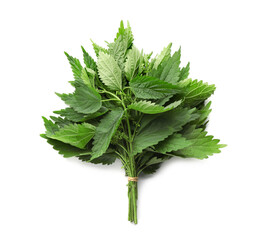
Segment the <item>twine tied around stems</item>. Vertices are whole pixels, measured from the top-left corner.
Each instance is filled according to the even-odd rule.
[[[128,177],[128,181],[138,182],[136,181],[138,181],[138,177]]]

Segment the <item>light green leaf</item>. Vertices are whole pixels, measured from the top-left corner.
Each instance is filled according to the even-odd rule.
[[[204,129],[195,129],[194,131],[189,133],[183,136],[187,139],[187,140],[191,142],[191,145],[176,152],[173,154],[184,157],[189,157],[201,159],[207,158],[215,153],[221,153],[220,148],[222,148],[226,146],[225,144],[217,144],[221,141],[217,139],[213,139],[213,136],[209,136],[206,131],[201,131]]]
[[[179,49],[178,51],[174,53],[172,57],[168,60],[161,74],[160,79],[170,83],[175,84],[179,79],[180,74],[180,70],[179,66],[180,64],[181,50]]]
[[[186,79],[188,77],[190,68],[190,64],[188,61],[188,65],[187,63],[186,67],[184,67],[181,69],[179,79],[180,81]]]
[[[189,141],[180,134],[175,133],[163,141],[159,143],[155,147],[156,151],[161,153],[165,153],[173,151],[176,151],[183,148],[187,147],[191,145],[191,141]]]
[[[71,145],[79,148],[84,149],[87,144],[95,134],[95,129],[96,129],[93,125],[86,123],[82,123],[84,124],[75,124],[67,125],[64,127],[59,129],[59,130],[52,134],[48,132],[46,133],[47,137],[67,143]]]
[[[189,79],[187,79],[178,83],[179,86],[184,87],[185,93],[184,97],[185,97],[184,103],[187,105],[195,106],[199,104],[201,102],[205,100],[211,96],[214,92],[216,88],[214,84],[210,85],[207,84],[209,83],[205,83],[202,81],[195,80]]]
[[[126,49],[129,49],[132,45],[134,39],[129,22],[128,20],[127,23],[127,28],[124,28],[124,26],[123,21],[121,21],[119,30],[117,34],[116,35],[116,39],[115,37],[114,41],[118,41],[116,40],[121,36],[124,42],[124,45]]]
[[[64,143],[60,141],[49,138],[44,134],[41,134],[41,137],[45,138],[50,145],[52,145],[54,150],[57,150],[59,154],[63,155],[63,157],[67,158],[77,156],[85,155],[90,154],[91,150],[89,149],[80,149],[76,147],[72,146],[69,144]]]
[[[156,104],[149,101],[142,100],[138,102],[136,102],[134,103],[129,105],[128,108],[131,109],[135,110],[148,114],[156,114],[165,112],[173,109],[180,105],[182,101],[180,100],[175,102],[171,104],[166,107],[164,107],[160,105],[156,105]]]
[[[191,117],[193,110],[189,110],[185,108],[186,109],[175,109],[168,112],[158,115],[149,115],[144,118],[141,123],[141,126],[137,134],[134,139],[133,145],[133,149],[134,155],[138,153],[142,152],[142,150],[148,147],[155,145],[159,142],[163,140],[175,132],[181,130],[183,125],[187,123]]]
[[[94,80],[96,73],[90,68],[84,68],[82,69],[81,78],[86,85],[92,88],[94,88]]]
[[[131,89],[137,98],[148,99],[160,99],[170,95],[173,95],[180,92],[181,88],[153,77],[149,76],[137,76],[137,77],[133,79],[130,81],[130,85]]]
[[[122,75],[121,70],[116,62],[113,57],[109,55],[102,52],[101,52],[98,58],[97,66],[98,66],[99,75],[103,83],[107,86],[112,90],[121,90],[122,88]]]
[[[81,86],[77,87],[74,93],[75,94],[60,94],[56,93],[66,104],[73,108],[76,112],[87,114],[96,112],[97,110],[101,108],[102,103],[101,102],[101,97],[99,93],[94,89],[83,84]]]
[[[122,36],[121,36],[113,43],[111,43],[107,46],[109,46],[109,53],[113,58],[116,62],[118,64],[119,68],[123,70],[124,68],[125,56],[127,51],[127,47],[124,41]]]
[[[138,49],[133,46],[133,48],[132,49],[128,51],[127,55],[127,59],[125,63],[125,73],[127,80],[131,80],[135,75],[139,67],[141,56],[141,55]]]
[[[163,61],[165,59],[170,56],[171,52],[172,43],[169,43],[168,46],[163,49],[159,56],[156,57],[156,60],[154,64],[154,68],[157,69],[157,68]]]
[[[93,48],[97,57],[99,56],[100,52],[106,53],[107,55],[108,51],[108,50],[98,45],[94,42],[91,40]]]
[[[152,70],[149,74],[149,75],[160,79],[166,82],[168,82],[172,84],[176,84],[179,80],[180,76],[180,70],[179,66],[180,64],[181,50],[179,49],[178,51],[174,53],[172,57],[168,57],[159,65],[157,69],[152,69]]]
[[[99,157],[104,153],[105,153],[108,148],[110,144],[110,142],[113,136],[117,130],[121,121],[123,114],[123,110],[120,108],[116,108],[107,114],[101,121],[96,129],[96,133],[95,133],[92,151],[92,156],[91,160],[92,160]]]

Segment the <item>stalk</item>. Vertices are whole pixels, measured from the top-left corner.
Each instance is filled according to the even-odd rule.
[[[133,223],[137,224],[137,203],[138,195],[137,182],[133,181],[129,181],[128,184],[128,195],[129,203],[128,220],[131,222],[135,222]]]
[[[137,171],[134,157],[133,152],[133,144],[132,146],[134,136],[136,131],[136,129],[132,135],[132,133],[129,118],[128,110],[125,104],[123,97],[123,95],[121,95],[121,103],[124,109],[125,118],[126,118],[126,127],[128,139],[127,144],[127,151],[126,151],[128,159],[126,159],[128,166],[129,171],[128,190],[129,207],[128,216],[128,220],[137,224],[137,200],[138,196],[137,181]]]

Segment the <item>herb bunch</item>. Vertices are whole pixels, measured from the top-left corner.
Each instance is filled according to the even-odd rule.
[[[219,153],[221,148],[225,146],[211,136],[207,135],[206,129],[211,103],[205,101],[215,92],[215,86],[196,80],[188,78],[190,67],[189,63],[184,67],[180,67],[181,48],[171,55],[171,43],[158,55],[152,59],[152,53],[146,54],[135,47],[133,43],[134,38],[129,23],[125,29],[122,21],[113,43],[107,43],[107,48],[102,47],[93,42],[92,43],[97,58],[96,62],[82,46],[84,65],[77,59],[64,52],[73,70],[74,80],[69,82],[74,88],[74,93],[64,94],[55,93],[69,106],[64,109],[54,112],[58,116],[50,116],[50,121],[43,116],[46,133],[41,135],[52,147],[65,157],[77,157],[83,161],[98,164],[112,164],[117,158],[121,161],[126,174],[129,178],[128,185],[129,211],[128,220],[137,224],[137,179],[140,174],[152,174],[159,168],[162,163],[174,157],[193,158],[203,159],[215,153]]]

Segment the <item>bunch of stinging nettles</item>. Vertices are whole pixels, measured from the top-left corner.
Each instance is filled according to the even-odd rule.
[[[152,59],[152,53],[146,54],[135,47],[133,43],[133,36],[129,23],[126,29],[122,21],[113,43],[107,43],[107,48],[102,47],[93,42],[93,47],[97,57],[97,62],[82,48],[85,66],[82,66],[79,60],[65,53],[71,66],[75,80],[69,83],[74,87],[74,92],[69,94],[56,94],[70,107],[54,112],[58,117],[50,116],[51,121],[43,117],[46,130],[45,134],[41,134],[53,148],[65,157],[77,156],[80,160],[97,164],[112,164],[116,159],[120,159],[128,179],[128,189],[129,207],[128,220],[137,224],[137,200],[138,196],[137,185],[138,177],[141,173],[152,174],[160,167],[161,163],[175,157],[194,158],[203,159],[214,153],[219,153],[221,148],[225,146],[211,136],[207,135],[206,129],[211,102],[205,102],[215,91],[215,86],[196,80],[189,79],[189,63],[184,67],[180,67],[181,48],[171,55],[171,44],[164,48],[161,53]]]

